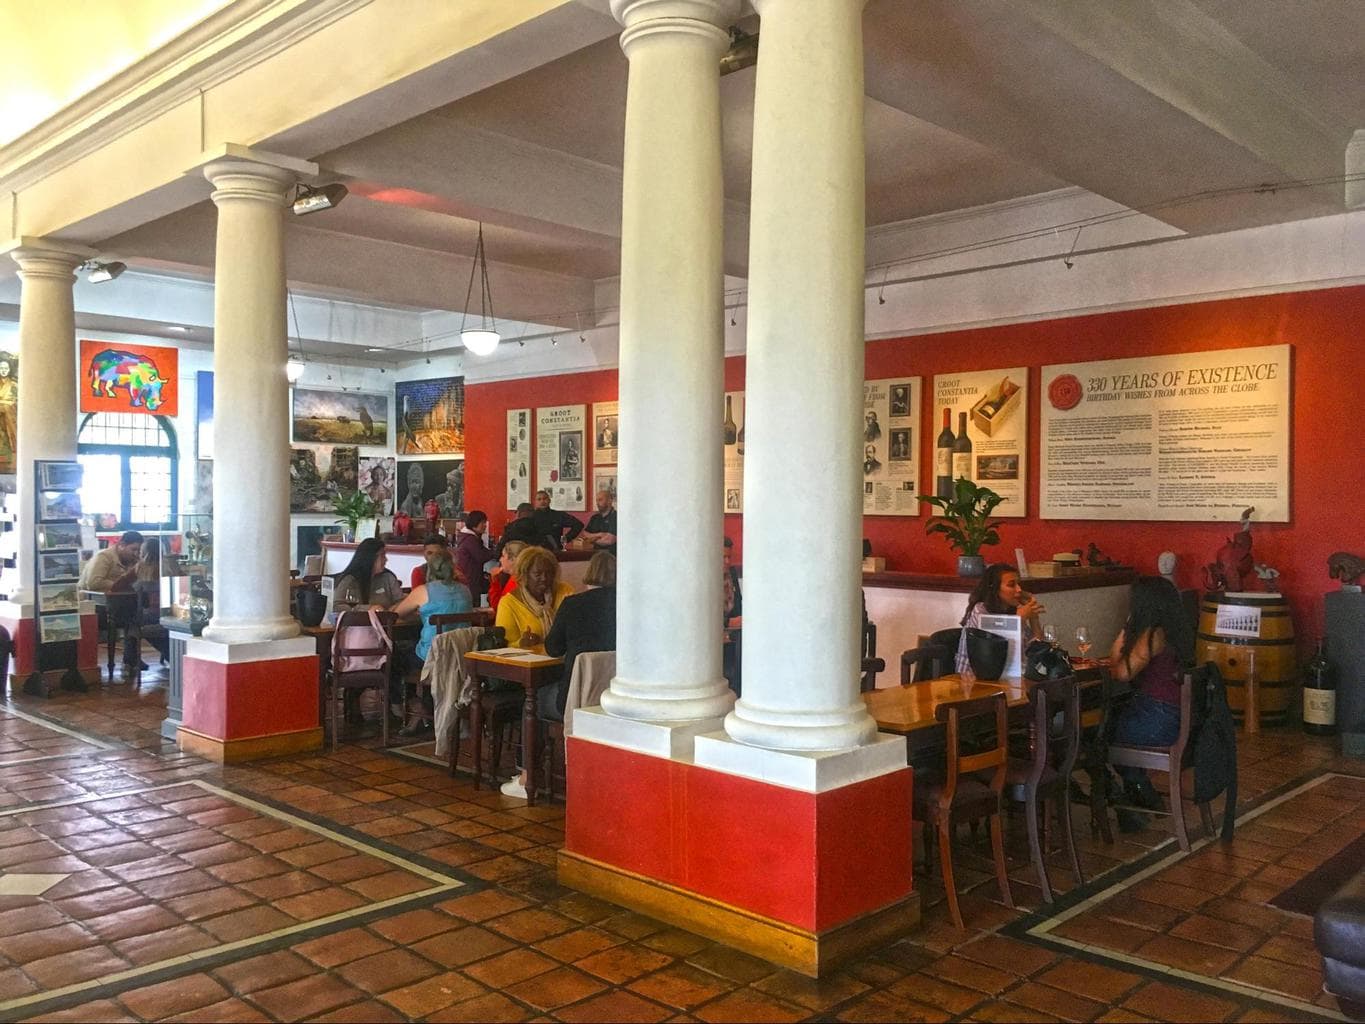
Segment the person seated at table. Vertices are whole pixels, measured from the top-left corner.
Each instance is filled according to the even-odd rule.
[[[159,654],[162,663],[167,662],[169,657],[169,634],[160,624],[160,541],[156,538],[148,538],[141,546],[132,589],[141,599],[139,604],[143,626],[142,639],[152,644]],[[130,663],[135,659],[129,658],[125,649],[125,662]]]
[[[511,542],[551,547],[550,540],[533,517],[534,507],[526,501],[517,506],[514,520],[506,526],[500,541],[499,551]]]
[[[134,580],[144,536],[136,531],[128,531],[123,534],[117,542],[97,552],[82,568],[78,584],[79,589],[108,594],[118,582],[126,590]]]
[[[528,546],[524,541],[510,541],[503,546],[499,556],[499,569],[491,577],[488,590],[489,607],[496,613],[501,598],[516,588],[516,580],[513,574],[513,568],[517,558]]]
[[[599,490],[596,495],[596,511],[581,534],[581,538],[591,544],[594,548],[615,554],[617,543],[617,512],[614,507],[611,493],[606,490]]]
[[[342,572],[336,575],[333,597],[334,608],[339,612],[357,608],[369,608],[388,609],[399,603],[403,597],[401,585],[397,577],[386,568],[386,555],[384,543],[374,537],[359,542],[350,562]]]
[[[495,623],[504,629],[508,646],[544,653],[544,641],[552,626],[554,618],[564,599],[573,593],[573,588],[559,579],[559,562],[551,551],[537,546],[529,546],[517,557],[512,573],[517,585],[515,590],[503,593],[497,609]]]
[[[473,609],[472,595],[461,579],[450,555],[447,551],[444,558],[438,558],[427,565],[426,582],[417,586],[391,610],[400,618],[420,618],[422,627],[414,652],[418,675],[429,654],[437,629],[431,622],[432,616],[467,612]],[[399,735],[409,736],[418,734],[431,719],[430,710],[411,694],[405,694],[407,712],[405,724]]]
[[[436,561],[450,556],[447,538],[441,534],[435,534],[427,537],[423,544],[423,563],[414,567],[410,576],[410,587],[415,588],[424,584],[426,580],[429,567]]]
[[[1129,615],[1110,652],[1110,674],[1114,679],[1131,683],[1133,693],[1119,708],[1113,724],[1113,740],[1124,745],[1168,746],[1177,739],[1180,725],[1180,692],[1184,669],[1194,661],[1194,639],[1177,587],[1161,576],[1142,576],[1131,586]],[[1127,801],[1149,809],[1162,809],[1163,803],[1143,768],[1121,766],[1116,769],[1122,780]],[[1117,820],[1121,831],[1138,831],[1146,825],[1147,815],[1120,807]]]
[[[965,613],[961,621],[963,629],[955,661],[956,671],[965,678],[974,679],[967,651],[967,628],[981,628],[981,616],[1017,614],[1023,621],[1023,642],[1042,634],[1039,616],[1045,609],[1033,596],[1022,589],[1018,569],[1008,563],[996,563],[989,567],[969,596]]]
[[[616,558],[610,552],[600,551],[592,556],[584,577],[585,591],[564,597],[544,642],[544,653],[564,659],[562,673],[556,686],[541,686],[536,693],[539,719],[551,721],[563,721],[574,663],[580,653],[616,650]],[[526,799],[526,775],[523,771],[502,785],[501,791],[504,795]]]
[[[456,541],[454,556],[457,568],[468,586],[476,604],[480,596],[488,592],[489,578],[485,566],[497,557],[487,544],[488,516],[481,510],[471,510],[466,515],[465,524]]]

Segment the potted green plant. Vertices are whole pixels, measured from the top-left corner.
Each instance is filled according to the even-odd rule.
[[[979,576],[984,573],[985,564],[979,550],[984,546],[998,544],[1000,539],[997,529],[1002,523],[989,517],[1004,499],[997,493],[966,478],[957,478],[951,498],[921,495],[917,499],[939,510],[937,515],[925,525],[926,534],[940,533],[946,537],[951,547],[959,552],[958,569],[959,576]]]
[[[354,541],[358,524],[363,520],[374,518],[376,511],[375,503],[362,491],[358,489],[347,494],[340,494],[333,498],[333,510],[337,516],[337,522],[346,526],[348,540]]]

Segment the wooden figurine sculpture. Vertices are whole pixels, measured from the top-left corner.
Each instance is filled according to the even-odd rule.
[[[1329,556],[1328,561],[1329,578],[1339,579],[1344,587],[1358,587],[1365,576],[1365,557],[1357,556],[1344,551],[1338,551]]]
[[[1264,587],[1262,579],[1255,571],[1251,548],[1250,519],[1255,507],[1248,507],[1242,514],[1240,531],[1232,536],[1217,552],[1215,561],[1205,566],[1203,570],[1205,589],[1210,592],[1263,591]]]

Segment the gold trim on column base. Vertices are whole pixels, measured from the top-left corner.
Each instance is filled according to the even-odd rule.
[[[903,899],[822,932],[812,932],[560,849],[558,856],[558,883],[742,950],[767,961],[816,978],[909,934],[920,923],[920,893],[912,892]]]
[[[177,743],[181,750],[218,763],[236,763],[320,750],[323,744],[323,729],[319,727],[278,734],[227,740],[208,736],[182,726],[177,731]]]

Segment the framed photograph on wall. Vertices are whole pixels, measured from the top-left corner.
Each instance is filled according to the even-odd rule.
[[[450,377],[399,382],[394,385],[394,417],[397,429],[396,450],[398,455],[429,455],[434,454],[463,455],[465,450],[464,397],[464,377]]]
[[[386,395],[355,392],[305,389],[295,387],[293,391],[292,414],[293,441],[304,442],[386,447],[389,439],[388,400]]]
[[[608,402],[594,403],[592,407],[593,423],[593,466],[606,465],[615,465],[618,459],[619,402]]]

